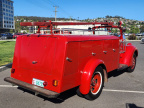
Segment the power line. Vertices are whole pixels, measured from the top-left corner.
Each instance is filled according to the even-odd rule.
[[[43,9],[49,9],[49,11],[51,11],[51,12],[48,12],[51,13],[53,9],[52,8],[52,6],[55,7],[55,11],[54,12],[55,12],[55,20],[56,20],[57,14],[58,11],[57,11],[57,8],[59,8],[59,12],[64,15],[65,14],[68,18],[69,16],[73,16],[63,9],[62,7],[57,5],[54,1],[51,0],[41,0],[40,2],[39,0],[35,0],[34,2],[33,0],[26,0],[27,2],[40,8],[43,8]],[[55,7],[56,6],[56,7]]]
[[[70,18],[70,22],[72,18],[72,17],[71,15]]]
[[[36,9],[40,8],[45,10],[50,13],[48,14],[50,15],[51,14],[52,14],[53,8],[52,10],[52,5],[51,7],[49,6],[45,3],[45,4],[42,2],[38,0],[32,1],[34,0],[26,0],[28,4],[33,5],[39,8]],[[37,13],[37,16],[39,16],[39,13]],[[45,17],[46,17],[46,16],[45,15]],[[51,16],[52,16],[52,15],[51,15]]]

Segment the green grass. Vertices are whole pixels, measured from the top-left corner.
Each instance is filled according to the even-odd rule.
[[[9,63],[12,63],[13,59],[15,45],[15,41],[0,41],[0,66],[5,65]]]

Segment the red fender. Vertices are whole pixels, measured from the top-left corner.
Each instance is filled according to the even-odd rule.
[[[121,54],[120,57],[120,64],[125,64],[129,67],[131,65],[131,61],[134,53],[136,52],[136,56],[138,56],[138,52],[137,48],[130,43],[128,43],[126,47],[126,52]]]
[[[81,84],[79,88],[81,93],[84,94],[88,94],[89,93],[91,80],[93,73],[98,65],[103,64],[105,63],[101,60],[97,59],[91,59],[86,65],[83,71],[83,72],[81,80]]]

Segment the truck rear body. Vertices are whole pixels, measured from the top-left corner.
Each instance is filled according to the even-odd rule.
[[[61,30],[58,30],[55,32],[52,31],[52,24],[59,25],[57,24],[63,25],[72,24],[70,25],[81,24],[88,24],[90,23],[58,23],[54,22],[42,23],[37,22],[35,23],[24,23],[21,25],[38,25],[43,27],[42,25],[49,27],[50,26],[51,34],[39,34],[24,35],[17,37],[16,43],[11,74],[11,78],[6,78],[4,80],[22,87],[44,95],[56,96],[61,93],[72,88],[79,86],[80,88],[80,92],[84,95],[88,94],[90,90],[91,79],[94,72],[97,67],[103,68],[102,69],[104,76],[106,82],[107,78],[107,73],[120,68],[125,67],[129,67],[133,65],[135,66],[133,62],[134,59],[132,54],[136,54],[136,58],[138,56],[138,52],[136,48],[130,44],[126,46],[123,40],[122,35],[122,29],[119,24],[119,26],[113,26],[112,23],[102,23],[101,22],[102,26],[95,26],[91,29],[88,28],[88,34],[90,31],[94,35],[73,35],[71,31],[61,32]],[[95,29],[100,28],[110,28],[108,27],[120,28],[121,36],[119,37],[111,35],[95,35]],[[97,24],[97,22],[90,24]],[[38,32],[40,32],[39,27],[38,28]]]
[[[12,76],[11,77],[25,82],[31,84],[33,84],[33,79],[36,79],[48,82],[48,85],[43,88],[50,90],[60,93],[64,91],[77,86],[80,85],[81,77],[82,72],[85,65],[88,61],[89,59],[93,57],[92,53],[96,53],[96,54],[95,58],[104,60],[108,68],[108,72],[117,68],[118,68],[119,54],[119,45],[119,41],[118,37],[112,36],[73,36],[71,35],[67,36],[57,35],[53,36],[47,35],[30,35],[28,36],[22,36],[17,38],[14,56],[13,64],[12,68],[15,69],[15,73],[10,75]],[[56,88],[53,84],[56,79],[58,81],[58,85]],[[110,63],[110,60],[114,58],[114,56],[117,56],[117,59],[114,59],[115,62]],[[103,51],[103,50],[107,50],[108,51],[107,55],[108,57],[104,56],[106,55]],[[113,47],[114,49],[115,47],[116,51],[114,54],[112,51]],[[71,59],[71,61],[65,59],[67,58],[67,57]],[[93,38],[90,41],[89,38]]]

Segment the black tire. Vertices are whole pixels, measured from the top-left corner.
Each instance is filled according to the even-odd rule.
[[[79,91],[79,87],[76,91],[77,95],[80,97],[84,97],[84,95]]]
[[[134,71],[136,64],[136,55],[134,53],[132,60],[133,58],[132,62],[133,62],[131,66],[127,68],[127,72],[131,73],[132,72]]]
[[[89,100],[93,100],[99,97],[102,91],[104,84],[104,75],[103,68],[100,66],[99,66],[95,69],[95,73],[94,71],[91,81],[90,90],[88,94],[84,96],[86,97],[85,98]]]

